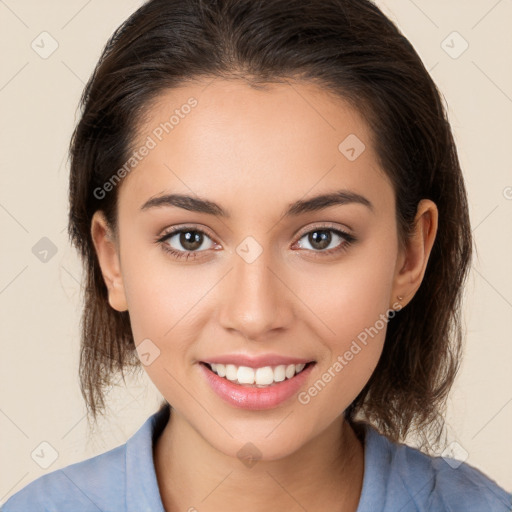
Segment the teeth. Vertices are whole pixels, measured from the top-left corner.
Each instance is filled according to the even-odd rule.
[[[285,370],[285,374],[286,378],[290,378],[294,376],[295,374],[295,365],[291,364],[292,365],[288,365]]]
[[[281,365],[273,367],[269,366],[254,369],[249,367],[226,364],[228,365],[211,363],[210,365],[213,371],[218,375],[239,384],[252,385],[259,387],[265,387],[271,385],[276,382],[281,382],[292,377],[304,369],[305,364],[299,364]]]
[[[225,369],[226,373],[225,378],[232,381],[237,380],[237,369],[234,365],[230,364],[229,364],[225,366]],[[212,364],[212,368],[213,370],[213,366]]]
[[[255,372],[252,368],[241,366],[238,369],[237,374],[237,378],[239,383],[242,384],[254,384],[255,380]]]
[[[266,367],[258,368],[255,372],[254,382],[259,385],[271,385],[274,381],[274,373],[273,369],[269,366]],[[239,377],[239,382],[241,382],[240,379]],[[241,369],[240,367],[239,373]]]

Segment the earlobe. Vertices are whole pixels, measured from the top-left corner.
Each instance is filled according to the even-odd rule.
[[[417,212],[415,217],[413,234],[409,240],[407,240],[405,250],[400,256],[397,263],[392,296],[399,295],[403,297],[402,307],[404,307],[412,298],[420,286],[423,279],[437,232],[438,222],[438,212],[437,207],[433,201],[427,199],[423,199],[418,203]]]
[[[108,290],[108,300],[112,308],[120,312],[128,310],[120,264],[119,251],[114,237],[102,211],[97,210],[94,214],[91,223],[91,234],[103,277],[106,286]]]

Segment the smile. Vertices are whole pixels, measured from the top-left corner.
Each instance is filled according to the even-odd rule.
[[[273,366],[266,366],[258,368],[253,368],[245,366],[237,366],[233,364],[206,363],[213,372],[219,376],[236,384],[257,387],[267,387],[279,382],[285,381],[286,379],[290,379],[305,369],[306,364],[294,364]]]
[[[225,402],[234,407],[251,410],[261,410],[274,408],[284,403],[301,390],[305,385],[308,378],[317,363],[313,361],[306,363],[260,367],[256,368],[226,364],[200,362],[198,365],[204,378],[215,394]]]

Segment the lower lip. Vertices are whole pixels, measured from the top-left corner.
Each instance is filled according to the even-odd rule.
[[[261,410],[274,408],[287,400],[295,394],[301,388],[311,372],[315,364],[311,364],[302,371],[291,378],[264,388],[240,385],[219,376],[212,371],[204,363],[199,363],[200,368],[208,383],[218,396],[229,404],[239,408],[251,410]]]

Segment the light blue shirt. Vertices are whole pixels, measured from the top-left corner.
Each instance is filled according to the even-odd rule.
[[[99,455],[51,472],[38,478],[13,495],[0,509],[4,512],[165,512],[160,496],[153,460],[153,443],[167,423],[170,411],[168,406],[154,413],[126,443]],[[392,442],[369,425],[365,423],[365,465],[362,492],[357,512],[510,512],[512,508],[512,495],[478,470],[466,463],[449,463],[441,457],[431,457],[409,446]]]

